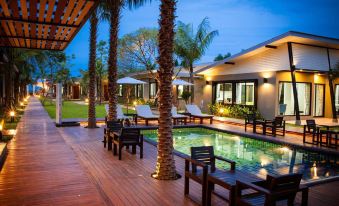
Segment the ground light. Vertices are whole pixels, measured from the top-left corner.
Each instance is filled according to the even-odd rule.
[[[89,101],[89,99],[87,97],[85,100],[85,103],[88,103]]]
[[[137,101],[134,101],[133,104],[135,107],[137,105]]]
[[[1,121],[0,123],[0,141],[2,141],[3,137],[2,133],[3,127],[3,125]]]
[[[14,122],[15,111],[10,111],[11,122]]]

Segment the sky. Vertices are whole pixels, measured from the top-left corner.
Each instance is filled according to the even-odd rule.
[[[204,55],[197,63],[211,62],[219,53],[224,54],[228,52],[234,54],[279,35],[288,31],[296,31],[335,38],[339,38],[339,0],[177,0],[176,21],[180,21],[193,24],[194,29],[207,16],[212,30],[218,30],[219,34],[213,41]],[[142,27],[153,28],[158,28],[159,8],[160,0],[152,0],[152,2],[133,10],[124,9],[122,13],[119,30],[119,37],[129,33],[133,32]],[[68,55],[75,54],[75,58],[72,62],[72,72],[73,76],[79,76],[79,69],[88,69],[89,48],[89,21],[82,28],[77,35],[65,50]],[[105,22],[100,22],[98,29],[98,40],[104,40],[108,41],[109,35],[109,25]]]

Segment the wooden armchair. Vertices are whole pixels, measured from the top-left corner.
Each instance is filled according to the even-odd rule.
[[[318,128],[314,119],[308,119],[310,120],[306,120],[306,125],[304,125],[303,136],[303,141],[304,143],[317,144],[319,141],[319,133],[318,133],[320,128],[319,127]],[[311,134],[312,140],[313,141],[309,142],[306,140],[307,136],[310,136]]]
[[[103,142],[104,144],[104,148],[106,148],[106,144],[108,144],[108,150],[112,150],[112,146],[113,132],[119,132],[123,126],[122,121],[118,120],[116,121],[106,121],[106,127],[104,129],[104,138]]]
[[[304,186],[300,186],[300,182],[303,174],[289,174],[275,177],[268,175],[267,176],[266,180],[253,183],[250,183],[238,181],[236,183],[236,205],[239,206],[260,205],[267,206],[271,206],[276,205],[276,202],[285,200],[289,206],[293,205],[295,198],[297,192],[305,190],[308,194],[308,188]],[[243,189],[251,189],[257,192],[245,195],[241,194]],[[303,196],[303,205],[307,205],[307,200],[305,200],[304,197],[307,199],[307,195]]]
[[[214,173],[218,171],[215,166],[215,160],[217,159],[226,162],[230,164],[231,170],[235,170],[235,162],[218,156],[214,155],[214,151],[213,146],[203,146],[199,147],[191,147],[191,158],[185,158],[185,185],[184,194],[187,195],[189,194],[189,178],[197,182],[202,185],[202,205],[206,205],[207,185],[207,177],[208,173]],[[190,168],[190,163],[191,165],[191,171]]]
[[[128,149],[129,146],[132,146],[132,153],[135,154],[136,154],[136,146],[139,146],[140,150],[140,157],[142,160],[143,156],[143,136],[140,132],[140,129],[134,128],[122,128],[121,131],[120,135],[116,133],[114,134],[113,143],[113,155],[117,155],[117,147],[119,150],[119,160],[121,160],[122,156],[122,149],[125,145]]]
[[[265,135],[267,132],[267,128],[270,128],[271,130],[272,136],[276,136],[278,130],[279,131],[283,134],[281,135],[284,136],[285,134],[285,120],[283,120],[283,117],[279,116],[277,118],[276,116],[274,120],[265,120],[264,127]]]

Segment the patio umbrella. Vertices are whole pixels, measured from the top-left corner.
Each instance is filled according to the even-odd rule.
[[[188,86],[192,86],[193,84],[183,80],[179,79],[176,79],[172,81],[172,85],[179,85]]]
[[[147,83],[142,81],[129,77],[125,77],[117,80],[117,84],[126,85],[134,85],[145,84]],[[128,110],[129,98],[131,90],[131,88],[129,87],[127,87],[127,113],[128,115]]]

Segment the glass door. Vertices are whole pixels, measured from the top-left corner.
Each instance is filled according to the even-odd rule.
[[[314,112],[314,116],[324,116],[324,108],[325,90],[325,85],[323,84],[315,84],[315,89]]]

